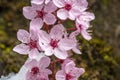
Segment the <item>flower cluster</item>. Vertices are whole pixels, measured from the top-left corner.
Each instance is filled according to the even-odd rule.
[[[25,67],[29,69],[28,70],[26,74],[26,80],[54,80],[54,78],[57,80],[76,80],[78,79],[80,75],[81,75],[86,71],[82,68],[79,68],[75,67],[75,63],[70,59],[68,58],[70,57],[69,52],[71,50],[76,53],[78,54],[82,54],[81,53],[78,47],[78,43],[76,37],[77,35],[81,34],[86,40],[90,40],[91,39],[91,35],[90,35],[88,30],[90,26],[90,21],[94,19],[94,14],[86,11],[88,7],[88,2],[85,0],[31,0],[31,6],[27,6],[23,8],[23,14],[25,18],[30,20],[29,31],[29,32],[23,29],[20,29],[17,33],[17,37],[20,42],[21,40],[21,44],[15,46],[13,50],[18,53],[20,54],[24,54],[29,56],[30,61],[25,63]],[[68,32],[69,28],[68,30],[62,23],[68,21],[66,20],[70,20],[74,21],[75,26],[72,31],[73,32]],[[62,69],[56,72],[54,66],[58,61]],[[43,56],[39,61],[35,58],[42,52],[45,54],[44,58]],[[51,61],[50,58],[50,57],[56,59],[56,60]],[[49,66],[50,64],[50,68]]]

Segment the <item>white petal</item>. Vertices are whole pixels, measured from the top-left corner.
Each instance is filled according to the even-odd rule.
[[[67,13],[69,12],[64,9],[61,9],[57,11],[57,15],[60,19],[65,20],[67,19],[69,14]]]

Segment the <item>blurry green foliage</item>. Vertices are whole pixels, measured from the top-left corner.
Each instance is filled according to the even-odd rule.
[[[113,23],[117,23],[117,21],[116,17],[113,16],[111,19],[110,17],[114,14],[109,14],[109,10],[113,9],[111,8],[113,7],[117,7],[111,4],[116,2],[116,6],[119,1],[120,0],[113,0],[115,1],[109,0],[88,0],[90,4],[89,3],[90,9],[88,9],[93,11],[91,12],[94,12],[96,16],[96,18],[92,23],[94,27],[92,28],[93,32],[93,38],[91,41],[87,41],[85,40],[80,36],[78,36],[78,41],[80,44],[80,48],[82,53],[81,55],[73,54],[72,57],[74,57],[76,60],[77,66],[82,67],[84,67],[86,70],[85,74],[81,76],[79,80],[119,80],[120,72],[120,55],[118,55],[116,56],[117,53],[115,53],[115,46],[111,45],[110,41],[113,40],[114,42],[113,31],[109,28],[105,28],[105,26],[109,24],[110,26],[111,27]],[[5,75],[13,71],[13,72],[17,72],[24,63],[25,59],[26,61],[27,56],[20,55],[12,51],[12,48],[19,43],[16,37],[16,33],[18,30],[19,29],[24,29],[28,30],[29,22],[28,20],[24,18],[22,14],[22,10],[23,6],[30,5],[29,0],[19,0],[21,1],[15,0],[0,0],[0,75],[4,74]],[[71,21],[66,22],[68,23],[64,23],[65,26],[70,27],[74,27],[74,23]],[[116,13],[119,11],[115,12],[111,11],[114,13]],[[117,48],[116,48],[117,50],[119,49]]]

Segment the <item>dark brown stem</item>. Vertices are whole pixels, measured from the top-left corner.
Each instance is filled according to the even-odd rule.
[[[78,29],[75,28],[67,28],[67,31],[74,31]]]
[[[50,31],[49,26],[46,24],[44,24],[45,31],[46,30],[49,34]]]

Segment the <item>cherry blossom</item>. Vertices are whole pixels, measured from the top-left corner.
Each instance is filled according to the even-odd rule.
[[[50,58],[48,57],[43,57],[38,61],[34,59],[33,59],[30,61],[25,63],[25,67],[29,68],[28,69],[28,72],[26,74],[26,80],[49,80],[48,75],[52,74],[51,70],[47,69],[48,65],[49,67],[50,62]]]
[[[75,67],[75,63],[72,61],[68,61],[68,64],[67,62],[65,66],[64,64],[64,66],[61,71],[60,69],[56,74],[56,80],[78,80],[79,76],[83,74],[85,71],[83,68],[79,68]]]
[[[46,55],[49,56],[51,56],[53,54],[57,57],[61,59],[66,59],[68,56],[67,51],[73,48],[75,45],[74,41],[73,41],[70,39],[65,37],[64,39],[64,35],[66,35],[66,33],[65,29],[62,24],[57,24],[59,25],[55,25],[51,30],[49,34],[44,31],[40,31],[39,34],[39,44],[40,44],[42,49],[44,50]]]
[[[81,33],[81,34],[86,40],[90,40],[91,38],[90,34],[88,33],[88,29],[90,26],[90,21],[94,19],[95,17],[93,13],[85,12],[82,13],[77,17],[76,22],[76,26],[77,30],[73,33],[78,33],[76,34],[80,33]]]
[[[53,0],[54,4],[59,8],[61,8],[57,11],[57,15],[60,19],[65,20],[68,18],[72,20],[75,20],[76,16],[80,14],[80,12],[82,12],[86,10],[88,5],[87,1],[85,0]]]
[[[52,0],[31,0],[31,3],[39,5],[43,4],[45,2],[46,5],[48,3]]]
[[[41,48],[38,43],[38,36],[36,32],[37,31],[32,30],[31,29],[29,34],[26,30],[20,29],[17,33],[17,37],[19,41],[23,42],[22,43],[18,45],[13,48],[14,51],[20,54],[26,54],[24,55],[28,54],[29,56],[29,58],[34,58],[42,51]]]
[[[31,20],[31,24],[39,26],[39,25],[43,25],[43,21],[44,22],[49,25],[54,24],[56,21],[56,17],[51,13],[54,12],[57,8],[53,3],[51,0],[49,3],[45,5],[45,4],[38,5],[36,4],[32,4],[32,6],[28,6],[23,8],[23,14],[25,17],[26,18]]]

